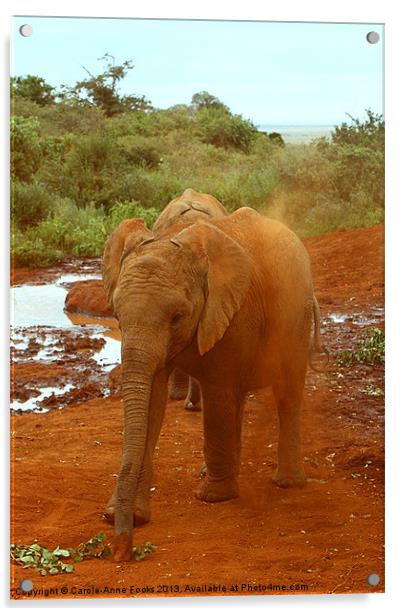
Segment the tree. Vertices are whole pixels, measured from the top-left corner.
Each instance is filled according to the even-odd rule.
[[[335,130],[331,133],[332,143],[341,146],[346,144],[364,146],[384,150],[385,126],[384,120],[382,114],[375,114],[371,109],[365,109],[367,119],[361,122],[359,119],[353,117],[349,114],[347,114],[351,120],[351,124],[343,123],[339,126],[335,126]]]
[[[106,65],[104,72],[96,76],[83,66],[89,77],[87,79],[77,82],[75,86],[71,87],[62,86],[64,89],[62,97],[65,101],[73,104],[84,105],[90,105],[98,107],[104,110],[105,114],[109,117],[127,111],[144,111],[152,108],[151,103],[142,95],[131,95],[121,96],[118,91],[118,84],[134,66],[131,60],[126,60],[120,65],[116,65],[114,57],[107,53],[99,60],[105,61]]]
[[[272,132],[270,133],[266,133],[269,140],[273,143],[278,146],[282,147],[286,146],[283,138],[281,134],[277,132]]]
[[[41,106],[45,106],[55,102],[54,88],[45,82],[43,78],[32,75],[28,75],[24,77],[13,77],[11,80],[11,89],[12,93],[29,99]]]
[[[212,95],[206,91],[201,91],[193,95],[191,101],[191,105],[197,110],[207,108],[221,109],[229,112],[229,108],[216,97]]]

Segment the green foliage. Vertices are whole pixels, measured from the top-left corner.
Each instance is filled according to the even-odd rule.
[[[281,134],[277,132],[272,132],[267,134],[267,138],[276,145],[282,147],[286,146],[283,138]]]
[[[16,94],[24,98],[29,99],[40,106],[44,106],[49,105],[55,102],[54,88],[45,82],[43,78],[36,76],[28,75],[24,77],[13,77],[11,80],[11,92],[12,96]]]
[[[152,108],[150,102],[142,95],[135,95],[121,96],[118,91],[118,84],[126,75],[128,71],[134,68],[132,61],[128,60],[124,61],[121,65],[116,65],[114,57],[107,53],[99,60],[104,60],[106,65],[103,73],[95,76],[85,69],[88,75],[87,79],[77,82],[74,87],[70,88],[63,86],[64,90],[62,96],[63,100],[73,105],[84,106],[89,105],[102,109],[108,117],[128,111],[141,111]]]
[[[29,183],[15,181],[12,186],[11,203],[11,219],[12,225],[16,225],[21,229],[36,225],[42,220],[48,216],[52,209],[54,202],[54,197],[44,185],[35,182]]]
[[[360,390],[363,393],[371,397],[382,397],[384,396],[384,392],[382,388],[378,387],[374,387],[372,384],[368,385],[364,388]]]
[[[280,216],[301,235],[311,235],[342,228],[373,225],[384,220],[384,123],[368,111],[368,119],[364,122],[354,121],[351,126],[343,125],[333,133],[333,141],[320,139],[307,146],[281,149],[274,161],[278,172],[280,191],[275,196],[281,203]]]
[[[359,341],[356,350],[340,352],[337,356],[337,363],[341,366],[351,366],[357,363],[362,363],[372,365],[379,363],[384,363],[385,355],[385,340],[384,331],[378,328],[372,328],[367,332],[368,336]]]
[[[20,92],[25,78],[16,79],[13,92],[12,145],[12,208],[14,265],[44,265],[54,264],[65,256],[97,256],[102,253],[105,237],[125,218],[143,218],[149,227],[166,204],[189,187],[215,195],[230,212],[244,206],[250,206],[269,216],[279,218],[301,235],[311,235],[333,230],[380,223],[384,216],[384,121],[368,110],[366,120],[352,119],[334,130],[331,139],[320,139],[307,145],[285,145],[280,135],[260,133],[252,123],[233,113],[217,98],[207,92],[198,92],[193,96],[191,105],[177,105],[165,110],[132,106],[118,91],[119,83],[134,66],[129,60],[117,66],[111,56],[105,55],[106,68],[99,76],[90,75],[63,95],[45,104]]]
[[[39,122],[36,118],[12,117],[11,122],[10,134],[11,142],[11,174],[12,178],[27,182],[31,181],[39,168],[41,163],[41,150],[39,142]]]
[[[92,204],[84,208],[78,208],[72,200],[57,197],[54,201],[51,214],[35,226],[29,227],[23,231],[15,228],[12,239],[12,245],[14,266],[35,266],[46,267],[52,265],[62,260],[64,256],[87,257],[99,256],[103,251],[105,241],[109,234],[124,220],[128,218],[142,218],[150,229],[160,212],[152,208],[146,209],[135,202],[117,202],[107,211]]]
[[[356,118],[354,118],[348,114],[351,120],[351,124],[343,123],[335,128],[331,135],[333,144],[342,146],[345,145],[352,145],[363,146],[371,148],[375,148],[384,149],[385,133],[385,127],[383,117],[374,113],[371,109],[366,109],[367,119],[363,122]]]
[[[191,101],[191,105],[196,111],[203,108],[207,108],[220,109],[229,112],[228,107],[217,98],[206,91],[201,91],[193,95]]]
[[[24,233],[16,229],[13,232],[11,240],[12,260],[13,267],[48,267],[62,261],[64,253],[52,245],[47,245],[36,233],[36,227],[31,227]]]
[[[125,158],[129,165],[137,166],[150,169],[155,168],[161,163],[161,152],[158,141],[157,139],[140,135],[126,135],[118,137],[117,144],[121,151],[121,155]]]
[[[138,218],[143,220],[148,228],[152,228],[160,212],[153,208],[145,209],[136,202],[117,202],[111,209],[107,222],[107,226],[110,232],[116,228],[123,220],[131,218]]]
[[[257,134],[257,128],[249,121],[245,120],[239,115],[233,115],[224,108],[202,106],[196,114],[195,120],[197,127],[197,133],[201,141],[220,147],[240,149],[246,152],[250,150],[251,145]]]
[[[44,576],[48,574],[55,575],[62,573],[73,573],[75,563],[94,558],[101,559],[109,558],[111,554],[111,549],[110,545],[106,543],[106,536],[102,531],[84,543],[80,543],[78,547],[62,549],[58,547],[54,550],[50,550],[35,543],[31,545],[22,545],[12,544],[10,548],[10,555],[12,560],[24,568],[32,568],[37,572]],[[142,560],[149,554],[155,552],[157,547],[148,542],[142,545],[132,547],[133,556],[137,561]]]

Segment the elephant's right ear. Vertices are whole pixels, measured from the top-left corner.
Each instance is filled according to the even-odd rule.
[[[145,225],[143,219],[126,219],[114,230],[107,240],[105,245],[102,262],[102,272],[103,282],[109,304],[113,309],[113,297],[120,271],[122,256],[126,256],[130,252],[140,243],[145,240],[153,238],[153,234]]]

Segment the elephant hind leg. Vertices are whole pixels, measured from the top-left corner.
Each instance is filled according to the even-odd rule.
[[[169,385],[169,390],[168,394],[170,399],[177,400],[185,400],[187,396],[189,384],[189,379],[188,375],[181,370],[177,368],[173,372],[170,378]]]
[[[201,393],[200,386],[198,381],[191,376],[189,379],[189,385],[187,397],[184,405],[186,410],[195,411],[202,411],[201,398]]]
[[[306,482],[306,478],[302,463],[300,419],[302,403],[304,383],[304,374],[299,375],[292,377],[287,373],[285,378],[273,385],[273,390],[278,412],[279,422],[278,463],[276,472],[273,480],[276,485],[283,488],[304,486]]]

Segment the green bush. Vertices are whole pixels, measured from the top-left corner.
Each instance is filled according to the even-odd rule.
[[[120,176],[118,169],[120,160],[117,144],[107,132],[97,132],[90,135],[76,136],[70,150],[67,155],[63,171],[63,182],[60,193],[76,202],[78,206],[84,207],[91,203],[99,205],[110,205],[117,197],[115,189],[115,179]]]
[[[358,342],[357,349],[350,351],[344,351],[337,354],[337,363],[342,366],[351,366],[357,363],[372,365],[379,363],[384,363],[385,357],[385,338],[384,331],[374,326],[367,331],[367,336]]]
[[[131,218],[138,218],[143,219],[147,227],[151,230],[160,212],[153,208],[145,209],[136,202],[119,202],[114,204],[110,210],[107,222],[107,228],[110,233],[113,230],[124,220]]]
[[[331,136],[333,144],[341,146],[348,145],[354,145],[366,147],[373,149],[384,150],[385,136],[385,124],[382,116],[374,113],[369,109],[366,110],[367,119],[361,122],[359,119],[349,116],[352,123],[343,123],[335,128]]]
[[[117,143],[121,153],[121,156],[127,160],[128,164],[145,168],[155,168],[161,163],[161,152],[158,146],[158,140],[155,138],[146,137],[141,135],[126,135],[118,138]]]
[[[44,264],[57,261],[64,255],[92,256],[101,254],[105,237],[125,218],[143,218],[149,227],[168,202],[189,187],[215,195],[230,212],[244,206],[252,207],[267,215],[281,219],[301,235],[319,234],[326,231],[380,223],[384,216],[384,124],[381,117],[368,111],[365,120],[352,120],[334,129],[331,139],[320,139],[309,144],[286,145],[274,134],[269,136],[256,130],[252,123],[230,112],[226,105],[208,93],[199,92],[193,105],[175,105],[169,109],[128,111],[108,118],[101,109],[67,101],[40,105],[18,94],[13,95],[12,146],[12,203],[11,212],[15,233],[14,249],[18,262]]]
[[[302,235],[311,235],[342,228],[372,225],[384,221],[384,124],[368,114],[368,120],[363,123],[355,121],[353,126],[344,125],[333,133],[333,141],[326,139],[320,139],[307,146],[299,146],[284,148],[272,158],[271,164],[276,167],[278,175],[278,189],[273,194],[269,205],[272,212],[279,210],[280,217],[296,231]]]
[[[33,226],[48,216],[52,210],[55,196],[43,185],[36,183],[27,183],[16,181],[12,184],[11,201],[11,218],[12,224],[22,228]]]
[[[257,134],[257,129],[250,121],[244,120],[240,115],[233,115],[223,108],[216,108],[202,107],[196,113],[195,120],[197,127],[197,133],[201,141],[220,147],[240,149],[246,152],[250,150],[251,145]]]
[[[141,218],[150,229],[153,225],[159,213],[153,209],[146,209],[134,202],[116,203],[106,212],[104,208],[99,208],[92,204],[80,209],[72,200],[56,198],[53,211],[50,216],[40,222],[35,226],[31,226],[24,230],[16,229],[13,234],[12,241],[13,260],[14,266],[30,266],[34,265],[43,267],[52,265],[62,260],[64,256],[89,257],[94,257],[102,254],[106,238],[122,221],[128,218]]]
[[[39,141],[39,131],[40,125],[37,118],[29,117],[11,117],[11,124],[10,132],[11,144],[11,175],[14,180],[17,179],[23,182],[30,182],[40,166],[42,153]]]
[[[35,232],[36,228],[31,228],[25,233],[14,229],[11,240],[11,258],[13,267],[34,267],[48,267],[62,260],[64,255],[62,251],[53,246],[48,246]]]

